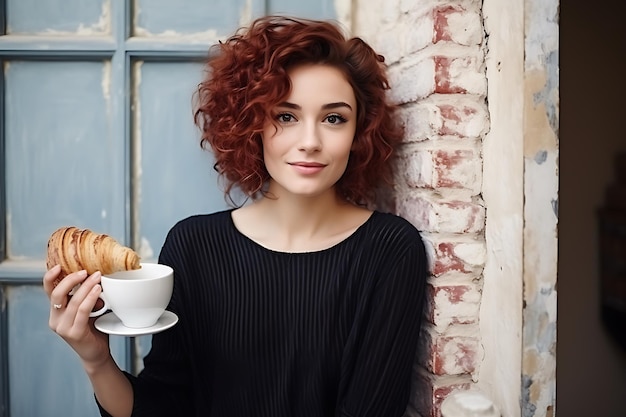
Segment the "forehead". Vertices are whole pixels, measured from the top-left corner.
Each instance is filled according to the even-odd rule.
[[[287,72],[291,82],[291,89],[288,97],[288,101],[303,101],[322,104],[336,102],[346,102],[355,108],[356,101],[353,89],[351,85],[343,72],[337,68],[333,66],[321,64],[298,65]]]

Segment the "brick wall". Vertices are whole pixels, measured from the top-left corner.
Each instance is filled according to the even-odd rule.
[[[485,70],[485,43],[480,1],[391,0],[381,8],[358,7],[355,16],[355,30],[385,56],[389,64],[393,100],[401,104],[406,134],[397,167],[397,187],[386,202],[387,208],[408,219],[421,231],[430,255],[432,275],[428,285],[428,299],[423,332],[415,366],[413,397],[406,416],[438,417],[440,403],[452,389],[471,387],[476,380],[482,355],[478,324],[482,277],[486,254],[484,230],[485,208],[481,197],[482,175],[482,139],[489,129],[489,118],[486,101],[487,85]]]

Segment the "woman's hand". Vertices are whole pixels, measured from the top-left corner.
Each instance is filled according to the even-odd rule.
[[[53,283],[60,273],[60,266],[56,265],[45,273],[43,280],[43,287],[50,300],[50,308],[49,325],[52,330],[64,339],[81,358],[85,367],[97,367],[110,359],[110,353],[108,335],[102,333],[95,329],[93,323],[95,319],[88,317],[99,298],[98,297],[101,292],[100,280],[101,274],[97,272],[88,277],[86,271],[75,272],[66,276],[54,287]],[[71,290],[79,284],[81,285],[70,295]]]
[[[49,327],[64,339],[80,357],[84,368],[92,384],[96,396],[102,407],[112,415],[121,416],[130,416],[133,406],[133,389],[128,380],[117,366],[111,356],[109,346],[108,335],[100,332],[94,327],[95,318],[90,318],[89,315],[99,298],[101,291],[100,282],[101,274],[97,272],[88,277],[86,271],[76,272],[68,275],[61,280],[55,288],[54,283],[60,272],[60,266],[56,265],[45,273],[43,280],[43,287],[50,300],[50,312]],[[79,283],[80,285],[70,296],[69,294]]]

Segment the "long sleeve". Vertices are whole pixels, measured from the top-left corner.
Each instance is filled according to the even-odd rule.
[[[137,377],[125,372],[126,376],[133,386],[134,400],[132,417],[148,416],[152,417],[181,415],[188,416],[193,415],[193,404],[190,385],[192,380],[191,375],[191,365],[185,352],[183,340],[183,326],[177,325],[163,332],[153,335],[151,350],[144,359],[144,369]],[[181,302],[181,284],[184,280],[185,269],[181,254],[175,252],[178,245],[172,244],[171,240],[176,240],[176,236],[168,236],[160,255],[158,262],[172,267],[175,275],[173,295],[167,309],[177,314],[180,321],[184,321],[184,310],[177,307]],[[102,417],[111,417],[108,413],[98,404]]]
[[[412,365],[414,361],[422,314],[427,266],[427,262],[422,241],[418,238],[398,257],[389,259],[388,266],[389,270],[379,279],[368,298],[362,301],[343,356],[337,416],[348,417],[398,417],[403,415],[409,398]]]

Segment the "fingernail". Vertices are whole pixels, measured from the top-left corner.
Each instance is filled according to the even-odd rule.
[[[101,278],[101,273],[100,271],[96,271],[93,275],[92,273],[92,279],[97,280]]]
[[[92,289],[91,291],[94,293],[99,292],[100,290],[100,285],[98,284],[96,284]]]
[[[82,270],[78,272],[78,275],[84,277],[88,276],[87,275],[87,271],[86,270]]]

